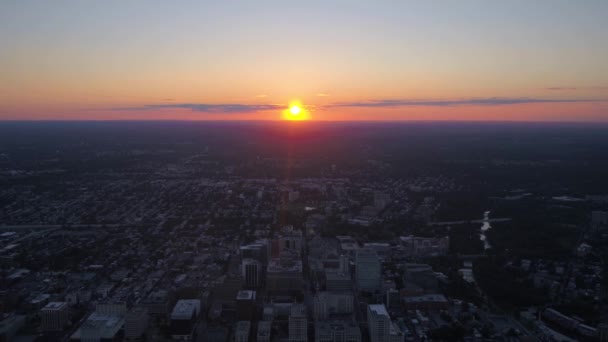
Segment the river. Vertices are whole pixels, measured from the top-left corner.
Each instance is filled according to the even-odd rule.
[[[483,222],[482,220],[483,223],[480,229],[480,240],[483,241],[484,245],[484,250],[491,248],[491,246],[487,238],[486,233],[488,230],[492,228],[491,225],[489,221],[489,217],[490,211],[485,211],[484,213]]]

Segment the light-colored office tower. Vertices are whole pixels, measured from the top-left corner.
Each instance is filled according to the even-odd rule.
[[[393,324],[386,308],[383,304],[374,304],[372,305],[368,305],[367,316],[369,333],[371,342],[404,342],[404,334]]]
[[[289,318],[289,342],[307,342],[308,340],[307,318],[305,306],[301,304],[297,304],[292,306]]]

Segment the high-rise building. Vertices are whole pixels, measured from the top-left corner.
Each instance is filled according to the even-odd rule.
[[[326,285],[327,291],[352,291],[352,281],[351,277],[347,274],[343,273],[339,273],[328,272],[326,275]]]
[[[404,342],[404,335],[398,327],[392,322],[387,310],[383,304],[375,304],[371,305],[368,305],[367,316],[369,333],[371,342]]]
[[[49,302],[46,306],[41,309],[41,327],[43,331],[59,331],[63,330],[66,326],[68,322],[68,306],[66,302]]]
[[[254,316],[255,309],[256,303],[256,291],[247,290],[239,291],[236,297],[236,314],[238,320],[244,320],[248,321],[253,320]]]
[[[608,324],[606,323],[600,323],[597,328],[598,334],[598,338],[600,342],[607,342],[608,340]]]
[[[314,317],[315,321],[325,320],[326,319],[336,315],[341,315],[348,314],[353,312],[353,292],[318,292],[313,299],[314,311]]]
[[[240,247],[241,259],[253,259],[258,261],[263,264],[267,263],[270,256],[270,241],[266,239],[260,239],[251,244],[245,245]]]
[[[158,317],[166,320],[170,309],[170,304],[172,300],[170,295],[168,291],[164,290],[159,290],[150,294],[147,298],[143,300],[141,304],[148,309],[148,314],[152,316]]]
[[[126,303],[121,302],[119,303],[103,303],[97,304],[95,310],[81,325],[72,335],[70,339],[86,342],[97,342],[107,340],[111,341],[117,338],[119,332],[124,326],[127,309],[126,308]]]
[[[289,320],[289,342],[308,342],[308,334],[307,320],[306,309],[304,305],[300,304],[292,305]]]
[[[359,291],[364,291],[373,292],[380,289],[381,281],[381,264],[377,254],[371,249],[362,248],[364,249],[357,250],[356,256],[356,278]]]
[[[244,287],[251,289],[256,289],[260,284],[260,273],[262,269],[261,264],[258,260],[252,259],[243,259],[241,267],[242,275],[244,282]]]
[[[302,265],[302,260],[295,258],[290,258],[283,256],[279,259],[275,259],[271,260],[267,267],[266,274],[266,283],[267,289],[271,292],[279,292],[300,291],[302,287],[303,276]]]
[[[146,331],[148,324],[149,320],[148,309],[144,307],[138,306],[128,311],[125,320],[125,338],[128,340],[140,340]]]
[[[257,342],[270,342],[271,336],[271,322],[269,321],[260,321],[258,324],[256,339]]]
[[[249,340],[250,331],[251,327],[251,322],[249,321],[240,321],[236,322],[234,338],[235,342],[248,342]]]
[[[358,325],[354,322],[348,321],[324,321],[315,323],[315,342],[360,342],[362,339],[361,332]]]
[[[393,288],[386,290],[386,304],[388,308],[393,309],[397,309],[401,307],[401,295],[399,291]]]
[[[192,335],[195,323],[200,311],[200,300],[196,299],[182,299],[177,302],[171,315],[171,334],[174,339],[189,339]]]

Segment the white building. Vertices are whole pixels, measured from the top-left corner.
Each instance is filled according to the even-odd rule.
[[[63,330],[66,326],[68,322],[68,306],[66,302],[49,302],[45,307],[41,309],[41,327],[43,331],[59,331]]]
[[[236,323],[235,332],[235,342],[248,342],[249,340],[250,331],[251,327],[251,322],[249,321],[239,321]]]
[[[404,342],[404,334],[393,324],[386,308],[383,304],[374,304],[372,305],[368,305],[367,316],[369,333],[371,342]]]
[[[291,312],[289,318],[289,342],[307,342],[308,338],[307,331],[308,333],[306,308],[303,304],[292,305]]]
[[[373,250],[365,248],[357,250],[356,257],[356,278],[358,289],[361,291],[373,292],[379,290],[381,285],[381,264],[377,255]]]
[[[139,306],[135,307],[128,312],[125,319],[125,338],[128,340],[138,340],[143,336],[147,329],[149,320],[148,309],[144,307]]]

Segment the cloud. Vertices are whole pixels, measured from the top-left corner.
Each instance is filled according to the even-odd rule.
[[[601,86],[581,87],[565,87],[556,86],[552,87],[548,87],[544,88],[545,90],[560,91],[566,91],[585,90],[608,90],[608,86]]]
[[[112,110],[119,111],[139,111],[165,109],[189,109],[196,112],[216,114],[247,113],[274,110],[284,109],[285,105],[271,104],[241,104],[237,103],[217,104],[193,103],[178,103],[176,104],[151,104],[134,107],[124,107],[112,108]]]
[[[547,90],[560,91],[571,90],[576,90],[579,88],[573,87],[548,87],[544,89]]]
[[[575,103],[608,102],[608,99],[553,99],[520,97],[514,98],[490,97],[492,98],[478,98],[443,100],[419,99],[391,99],[345,102],[338,102],[320,106],[309,105],[305,106],[310,110],[316,109],[325,110],[336,108],[352,107],[369,108],[393,108],[413,106],[434,107],[471,106],[494,106],[543,103]],[[164,103],[162,104],[147,104],[139,106],[110,108],[111,110],[118,111],[138,111],[172,109],[188,109],[196,112],[212,114],[254,113],[255,112],[285,110],[286,104],[254,104],[232,103],[217,104],[197,103]]]
[[[385,107],[398,107],[417,106],[438,107],[461,106],[466,105],[489,106],[511,105],[520,104],[549,103],[573,103],[596,102],[606,102],[608,100],[596,99],[563,99],[523,98],[509,98],[493,97],[491,98],[476,98],[448,100],[422,100],[400,99],[377,100],[348,102],[341,102],[327,105],[326,108],[341,107],[366,107],[370,108]]]

